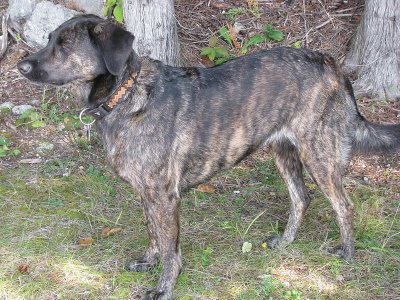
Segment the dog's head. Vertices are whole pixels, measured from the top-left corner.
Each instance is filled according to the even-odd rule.
[[[20,72],[29,80],[38,83],[61,85],[66,84],[74,80],[91,81],[100,75],[110,73],[117,76],[121,73],[132,51],[133,35],[127,31],[116,25],[93,15],[83,15],[73,18],[60,25],[57,29],[50,33],[48,43],[45,48],[21,60],[17,65]]]

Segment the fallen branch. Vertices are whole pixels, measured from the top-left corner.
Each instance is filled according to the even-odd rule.
[[[2,18],[2,31],[3,35],[0,36],[0,59],[2,58],[6,51],[8,42],[8,34],[7,23],[7,19],[8,19],[6,15],[5,14]]]

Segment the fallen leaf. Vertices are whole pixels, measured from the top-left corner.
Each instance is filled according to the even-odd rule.
[[[106,227],[102,230],[101,235],[101,237],[104,238],[110,236],[112,234],[114,234],[122,230],[122,227],[116,227],[114,228]]]
[[[18,267],[18,271],[21,273],[27,273],[28,271],[29,265],[27,264],[20,264]]]
[[[251,7],[258,7],[259,3],[258,4],[258,0],[246,0],[248,6]]]
[[[252,247],[252,243],[248,242],[244,242],[242,246],[242,251],[243,253],[247,253],[251,251]]]
[[[211,6],[215,8],[222,9],[229,9],[233,7],[231,4],[220,2],[214,2],[210,4],[212,5]]]
[[[78,245],[81,246],[89,246],[94,244],[94,239],[90,236],[88,237],[87,237],[83,239],[78,240]]]
[[[214,193],[215,191],[215,187],[209,184],[201,184],[197,186],[197,190],[201,192],[208,193]]]

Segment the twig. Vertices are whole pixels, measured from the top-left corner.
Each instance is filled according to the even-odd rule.
[[[185,268],[186,271],[189,271],[199,273],[205,275],[207,275],[209,277],[221,279],[225,280],[229,280],[231,278],[224,276],[214,275],[210,273],[205,272],[194,269],[189,268]]]
[[[331,22],[329,19],[319,25],[314,28],[317,30],[323,27]]]
[[[2,18],[2,31],[3,35],[1,36],[0,37],[0,59],[2,58],[6,51],[8,42],[8,35],[7,24],[8,16],[6,15],[5,14]]]
[[[341,13],[352,10],[357,9],[357,7],[352,7],[348,8],[335,11],[338,13]],[[361,5],[358,7],[362,7],[365,5]]]
[[[306,34],[305,36],[306,46],[307,48],[308,46],[308,33],[309,31],[307,29],[306,11],[305,6],[305,0],[303,0],[303,12],[304,26]]]
[[[335,28],[335,23],[334,25],[333,19],[330,15],[326,10],[325,7],[320,0],[318,0],[318,1],[322,7],[328,17],[334,28]]]
[[[358,16],[361,14],[331,14],[332,17],[347,17]]]

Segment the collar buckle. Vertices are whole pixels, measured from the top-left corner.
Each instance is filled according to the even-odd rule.
[[[81,112],[86,111],[87,111],[87,113],[91,115],[97,120],[99,120],[108,115],[111,111],[105,103],[103,103],[98,106],[92,109],[88,108],[85,109]]]

